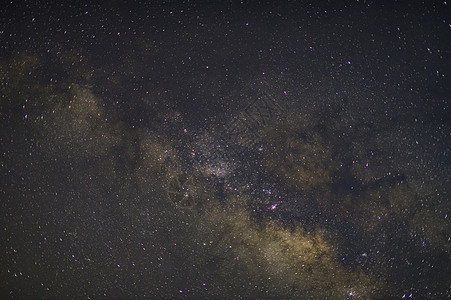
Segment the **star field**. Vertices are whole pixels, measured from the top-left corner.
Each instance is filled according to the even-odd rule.
[[[312,2],[284,1],[279,2],[225,1],[214,3],[183,1],[167,3],[157,1],[98,4],[10,1],[1,8],[0,49],[1,102],[0,107],[1,295],[5,298],[22,298],[283,299],[443,299],[451,296],[450,257],[451,252],[450,193],[449,44],[450,24],[447,1],[429,1],[425,3],[364,1]]]

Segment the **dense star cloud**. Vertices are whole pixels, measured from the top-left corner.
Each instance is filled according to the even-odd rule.
[[[449,79],[449,24],[446,2],[416,4],[363,1],[319,4],[293,1],[266,3],[247,2],[147,4],[74,5],[24,2],[10,3],[2,8],[0,75],[2,80],[0,110],[2,249],[1,296],[17,298],[40,297],[238,299],[369,299],[410,298],[433,299],[450,297],[450,160]]]

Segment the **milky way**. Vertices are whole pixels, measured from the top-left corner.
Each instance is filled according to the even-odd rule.
[[[0,8],[4,26],[1,30],[0,183],[2,231],[1,294],[5,298],[38,298],[267,299],[449,299],[450,224],[449,219],[450,141],[448,60],[449,25],[446,2],[406,4],[365,1],[323,3],[288,1],[272,2],[164,3],[157,2],[97,5],[10,2]]]

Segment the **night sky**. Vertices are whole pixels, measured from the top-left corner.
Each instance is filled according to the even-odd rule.
[[[10,1],[0,7],[0,128],[1,298],[36,298],[267,299],[443,299],[451,297],[451,194],[450,46],[451,36],[450,5],[445,1],[240,1],[106,1],[102,4],[63,1],[59,4],[42,1]]]

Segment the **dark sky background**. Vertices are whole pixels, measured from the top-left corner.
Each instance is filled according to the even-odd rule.
[[[142,1],[111,1],[107,3],[10,1],[0,7],[1,99],[0,104],[1,298],[48,298],[263,299],[443,299],[451,297],[450,120],[449,113],[450,79],[450,10],[447,1],[359,1]]]

